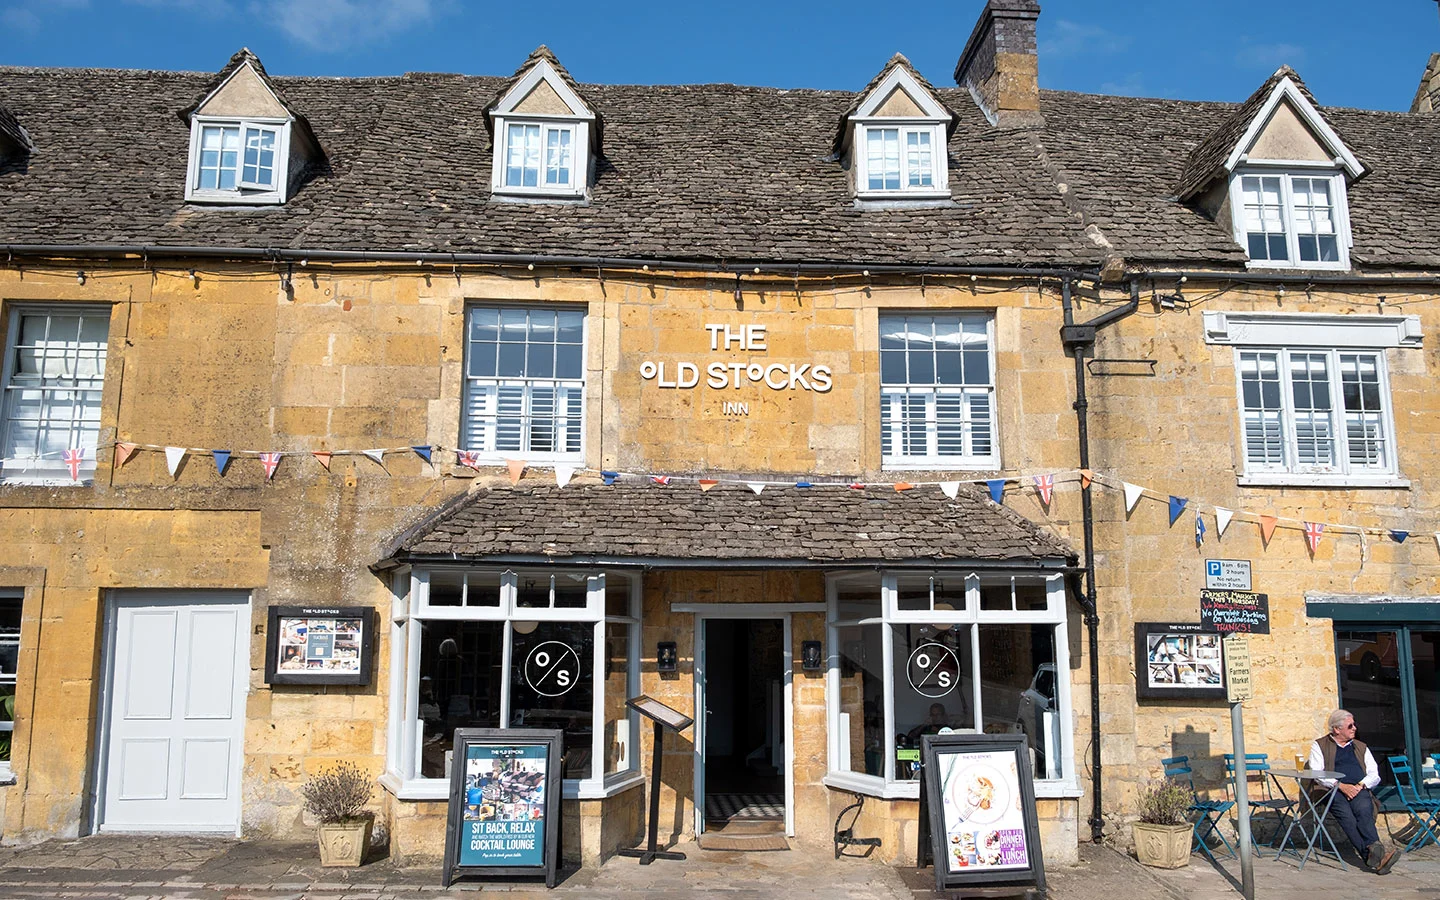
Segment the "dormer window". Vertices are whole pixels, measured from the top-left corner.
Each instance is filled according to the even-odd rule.
[[[939,125],[913,126],[899,126],[870,125],[861,127],[864,149],[862,183],[869,192],[902,192],[911,191],[934,192],[941,180],[934,148],[942,144],[943,134]]]
[[[1242,173],[1233,182],[1232,208],[1237,210],[1237,238],[1247,250],[1251,264],[1277,267],[1348,268],[1348,227],[1343,226],[1345,189],[1343,179],[1338,174]]]
[[[949,126],[954,120],[953,114],[937,100],[932,90],[901,55],[897,53],[842,118],[835,144],[836,158],[846,163],[853,173],[853,183],[857,201],[943,201],[949,198],[946,146]]]
[[[191,199],[213,198],[231,200],[255,193],[275,194],[284,183],[288,122],[209,122],[197,117],[195,124],[197,148],[192,154]]]
[[[547,190],[574,191],[574,124],[509,123],[506,134],[506,159],[504,188],[541,188]]]
[[[598,143],[599,119],[578,93],[577,87],[547,48],[542,47],[534,51],[494,103],[487,110],[495,139],[491,189],[497,197],[569,200],[583,200],[588,192],[592,145]]]

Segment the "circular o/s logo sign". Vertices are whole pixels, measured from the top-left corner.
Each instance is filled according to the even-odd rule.
[[[911,686],[923,696],[934,698],[942,697],[954,691],[960,680],[960,665],[958,657],[952,649],[937,643],[926,643],[917,647],[909,656],[907,674]]]
[[[527,684],[540,695],[554,697],[567,693],[577,682],[580,669],[580,660],[577,652],[566,644],[556,641],[546,641],[532,649],[525,662],[524,673]]]

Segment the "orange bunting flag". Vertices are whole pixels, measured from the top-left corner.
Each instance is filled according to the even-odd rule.
[[[702,492],[707,492],[713,488],[718,484],[718,481],[713,479],[700,479],[698,483]]]
[[[139,445],[129,442],[118,442],[115,446],[116,450],[115,457],[115,465],[118,467],[123,466],[136,450]]]
[[[1094,479],[1094,471],[1087,469],[1080,469],[1079,472],[1082,489],[1089,489]]]
[[[518,484],[525,470],[526,466],[525,462],[520,460],[506,460],[510,478],[512,485]]]
[[[312,451],[312,455],[328,472],[330,469],[333,453],[329,451]]]
[[[906,482],[898,482],[893,485],[895,491],[899,492],[913,489],[916,485]]]
[[[1267,547],[1279,520],[1273,516],[1269,516],[1261,515],[1259,520],[1262,541]]]

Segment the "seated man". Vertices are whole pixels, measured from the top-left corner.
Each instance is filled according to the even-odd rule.
[[[1399,855],[1394,848],[1387,848],[1380,842],[1375,823],[1376,805],[1372,791],[1380,782],[1377,765],[1367,746],[1355,739],[1356,727],[1353,714],[1338,708],[1328,716],[1329,733],[1316,739],[1311,745],[1308,765],[1311,770],[1326,770],[1342,773],[1341,779],[1320,778],[1315,780],[1326,789],[1336,786],[1337,792],[1331,810],[1360,857],[1377,874],[1387,874]]]

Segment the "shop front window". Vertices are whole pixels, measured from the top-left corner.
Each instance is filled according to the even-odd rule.
[[[1037,781],[1072,781],[1068,696],[1068,657],[1064,643],[1065,603],[1060,575],[1017,576],[951,572],[837,577],[830,583],[830,761],[827,782],[842,788],[899,797],[912,795],[918,788],[921,743],[925,735],[946,732],[1026,735]]]
[[[596,797],[634,773],[638,722],[624,705],[638,685],[638,580],[625,574],[587,571],[542,571],[434,569],[413,573],[406,596],[399,597],[392,635],[397,643],[392,688],[401,698],[398,731],[392,736],[389,769],[402,797],[427,798],[445,791],[452,766],[451,755],[456,728],[555,728],[563,731],[566,795]]]

